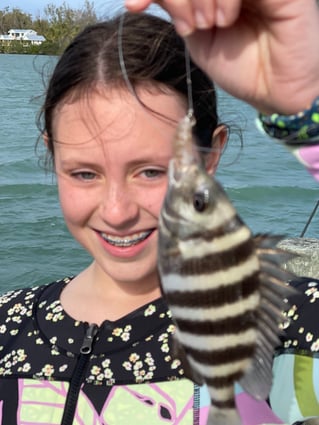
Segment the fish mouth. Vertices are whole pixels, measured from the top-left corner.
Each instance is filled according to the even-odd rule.
[[[121,247],[130,247],[135,245],[143,241],[147,238],[153,233],[154,229],[153,229],[145,231],[122,237],[108,234],[103,232],[100,233],[101,237],[112,246]]]

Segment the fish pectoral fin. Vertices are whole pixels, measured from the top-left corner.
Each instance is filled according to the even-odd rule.
[[[259,350],[257,347],[256,354],[249,368],[240,380],[239,383],[246,393],[248,393],[253,397],[258,400],[265,400],[268,396],[271,388],[272,382],[272,349],[267,354],[261,346]]]
[[[277,248],[277,244],[282,237],[267,235],[256,235],[255,242],[260,265],[260,300],[258,308],[256,312],[257,334],[256,350],[250,366],[241,379],[240,384],[244,390],[260,401],[267,398],[271,389],[272,379],[272,366],[274,350],[280,343],[279,335],[284,332],[280,329],[280,325],[286,320],[282,312],[288,308],[287,298],[297,292],[288,285],[288,281],[292,279],[293,275],[281,267],[281,263],[285,262],[291,259],[291,254],[286,253],[282,250]]]
[[[196,384],[200,386],[204,385],[204,381],[201,375],[196,372],[192,367],[185,351],[185,350],[176,337],[173,338],[172,349],[172,355],[174,359],[179,359],[182,363],[183,368],[184,372],[184,376],[192,381]]]

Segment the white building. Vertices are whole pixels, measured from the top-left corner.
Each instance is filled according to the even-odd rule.
[[[7,35],[0,35],[0,43],[3,42],[9,43],[12,41],[21,41],[25,43],[23,44],[29,43],[33,45],[40,45],[46,40],[44,36],[40,35],[37,34],[37,32],[31,29],[10,29]]]

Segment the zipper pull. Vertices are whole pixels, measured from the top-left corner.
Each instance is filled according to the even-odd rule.
[[[94,338],[97,332],[97,325],[93,324],[90,324],[87,329],[86,332],[80,351],[81,354],[90,354],[92,350],[92,346]]]

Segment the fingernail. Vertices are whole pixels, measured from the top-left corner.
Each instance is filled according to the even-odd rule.
[[[125,0],[125,6],[128,7],[135,6],[139,4],[139,1],[137,0]]]
[[[217,26],[221,26],[222,27],[226,25],[225,13],[224,12],[221,8],[218,8],[216,12],[216,22]]]
[[[176,30],[180,36],[184,37],[189,35],[193,32],[194,28],[189,25],[186,21],[182,20],[175,20],[174,23]]]
[[[206,19],[206,16],[200,10],[196,10],[195,15],[195,17],[197,28],[202,29],[207,29],[208,27],[208,23]]]

